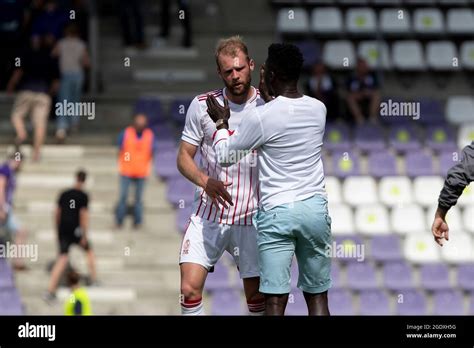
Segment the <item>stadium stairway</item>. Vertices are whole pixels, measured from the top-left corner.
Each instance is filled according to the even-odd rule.
[[[135,231],[130,228],[131,222],[119,231],[113,230],[113,212],[118,193],[118,176],[116,170],[116,149],[111,146],[45,146],[41,163],[33,163],[27,159],[22,171],[18,176],[18,186],[15,199],[17,217],[29,232],[28,243],[38,246],[38,258],[37,262],[27,261],[29,271],[16,273],[15,279],[26,314],[62,314],[64,301],[68,295],[67,288],[60,288],[58,293],[60,301],[54,306],[47,305],[41,298],[49,279],[47,268],[57,255],[57,244],[52,224],[55,202],[61,190],[72,185],[74,172],[79,168],[85,168],[89,174],[87,189],[90,195],[90,236],[96,254],[100,286],[89,288],[94,314],[177,314],[179,310],[179,270],[177,265],[180,236],[176,230],[173,209],[165,200],[165,185],[153,176],[148,182],[145,194],[145,223],[141,231]],[[88,274],[83,252],[75,246],[71,251],[71,263],[82,274]],[[7,150],[7,146],[0,146],[0,155],[4,156]],[[25,145],[26,154],[31,150]]]

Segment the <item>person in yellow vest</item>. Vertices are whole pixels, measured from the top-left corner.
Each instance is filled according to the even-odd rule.
[[[151,170],[153,154],[155,146],[155,141],[153,132],[147,126],[147,116],[141,113],[134,115],[133,124],[122,131],[119,137],[119,155],[120,191],[119,200],[116,211],[116,227],[121,229],[125,217],[127,213],[127,201],[129,188],[132,183],[135,187],[135,199],[133,211],[134,221],[134,228],[140,228],[143,221],[143,192],[146,179],[149,175]]]
[[[67,281],[68,285],[71,289],[71,294],[66,300],[64,307],[65,315],[69,316],[88,315],[92,315],[92,307],[90,301],[89,296],[85,288],[84,288],[79,285],[80,277],[78,273],[72,270],[67,274]]]

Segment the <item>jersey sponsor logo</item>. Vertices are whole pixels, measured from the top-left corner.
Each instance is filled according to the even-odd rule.
[[[189,254],[190,242],[190,240],[188,239],[184,242],[183,247],[182,254],[186,255]]]

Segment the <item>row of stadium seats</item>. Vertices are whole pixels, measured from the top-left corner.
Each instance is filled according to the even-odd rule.
[[[378,289],[374,289],[358,291],[352,291],[344,289],[331,289],[329,293],[329,307],[332,315],[474,315],[474,294],[469,295],[467,301],[469,305],[465,306],[466,299],[460,291],[454,290],[440,290],[430,293],[418,290],[408,290],[398,293],[391,293]],[[245,315],[245,304],[240,291],[236,289],[223,289],[213,294],[211,305],[213,315]],[[307,306],[300,289],[294,288],[290,294],[288,304],[284,315],[307,315]]]
[[[447,246],[441,248],[434,242],[432,234],[428,232],[411,232],[402,239],[393,241],[395,234],[377,235],[373,235],[371,242],[367,244],[368,248],[364,255],[364,260],[361,262],[361,257],[353,256],[358,247],[366,246],[360,235],[351,235],[339,236],[334,233],[334,239],[341,250],[346,250],[347,256],[341,251],[334,257],[343,262],[352,262],[359,264],[372,260],[378,262],[382,261],[380,255],[382,251],[386,251],[390,252],[390,261],[396,261],[405,260],[414,265],[442,262],[449,264],[461,264],[474,262],[473,239],[472,235],[457,229],[451,236]],[[376,239],[376,237],[386,237],[385,240]],[[387,242],[392,242],[396,244],[388,246]],[[380,247],[381,243],[385,243],[385,247]],[[430,217],[433,218],[434,214]]]
[[[324,149],[331,151],[338,150],[344,150],[356,147],[363,151],[382,150],[388,146],[399,152],[419,150],[424,146],[433,151],[450,151],[457,148],[461,149],[472,141],[474,141],[474,123],[468,124],[466,123],[459,127],[457,134],[458,143],[456,140],[456,133],[452,127],[446,124],[430,125],[423,128],[418,127],[414,122],[396,125],[385,127],[370,125],[354,126],[352,132],[349,127],[343,124],[329,124],[326,126],[325,139],[325,145]],[[464,114],[459,113],[455,115],[459,118]],[[466,114],[466,118],[471,115]]]
[[[445,105],[440,100],[423,98],[411,101],[388,97],[384,99],[384,103],[395,102],[400,104],[408,102],[415,102],[419,103],[419,117],[416,121],[422,124],[434,124],[439,126],[435,129],[439,130],[445,127],[444,122],[446,121],[452,124],[457,125],[468,122],[473,122],[474,118],[474,97],[470,96],[456,95],[448,97]],[[162,126],[171,121],[181,129],[184,124],[187,110],[192,100],[187,98],[174,99],[171,103],[166,111],[163,104],[159,98],[149,97],[142,97],[137,100],[134,107],[134,112],[143,112],[148,116],[151,126],[161,125]],[[403,117],[409,115],[402,115],[398,117],[392,117],[388,116],[379,118],[385,123],[411,123],[411,127],[414,128],[413,115],[410,117]],[[450,134],[453,133],[448,130],[446,132]],[[342,128],[348,128],[343,126]]]
[[[412,180],[405,176],[388,176],[382,177],[378,183],[373,176],[357,176],[347,177],[344,181],[332,176],[326,176],[325,181],[326,189],[328,193],[330,204],[347,204],[354,207],[367,204],[372,204],[381,203],[389,207],[397,207],[400,209],[415,203],[421,207],[430,207],[437,202],[437,198],[443,186],[444,182],[443,178],[438,176],[421,176],[417,177]],[[467,207],[474,204],[474,192],[469,185],[463,194],[459,199],[458,206],[463,207]],[[453,207],[453,211],[456,211],[457,207]],[[407,217],[413,214],[407,213]],[[470,227],[474,230],[474,224]]]
[[[398,158],[389,151],[376,151],[372,152],[366,157],[361,156],[358,152],[352,150],[335,152],[330,155],[323,156],[323,160],[326,174],[335,176],[339,178],[346,178],[351,176],[370,175],[376,178],[380,178],[388,176],[393,176],[406,175],[411,178],[422,176],[445,175],[450,167],[457,163],[456,155],[449,151],[442,153],[437,160],[429,153],[425,151],[415,151],[407,153],[404,157]]]
[[[342,10],[336,7],[321,7],[312,9],[309,14],[305,8],[292,7],[278,9],[277,30],[283,34],[312,33],[332,35],[344,33],[356,35],[375,35],[379,32],[386,35],[396,35],[396,36],[417,34],[422,35],[437,35],[441,34],[458,35],[468,35],[474,33],[474,11],[469,8],[453,8],[446,11],[446,20],[440,8],[419,8],[412,11],[398,8],[386,8],[379,11],[377,19],[377,10],[367,7],[348,8],[344,16]]]
[[[401,70],[416,71],[421,71],[429,69],[436,71],[453,71],[463,69],[470,70],[474,70],[474,41],[466,41],[461,44],[459,50],[454,42],[448,41],[432,41],[427,43],[424,50],[423,45],[420,41],[412,40],[403,40],[393,42],[390,50],[388,44],[383,41],[364,41],[360,42],[356,50],[353,42],[346,40],[329,40],[324,45],[322,55],[323,62],[331,68],[338,70],[350,69],[354,67],[358,56],[365,59],[372,68],[379,68],[388,70],[394,68]]]
[[[450,6],[463,6],[471,4],[474,4],[474,0],[271,0],[272,4],[277,5],[305,5],[309,6],[318,5],[337,5],[341,7],[345,6],[358,5],[392,6],[400,5],[415,6],[422,6],[435,5],[452,7]]]

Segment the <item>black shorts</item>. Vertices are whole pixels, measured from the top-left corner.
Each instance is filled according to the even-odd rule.
[[[85,246],[84,248],[80,243],[81,239],[80,235],[79,237],[73,234],[75,233],[60,233],[59,236],[59,244],[60,254],[68,254],[70,246],[73,245],[77,245],[81,246],[82,248],[87,251],[91,249],[91,247],[89,241],[87,241]]]

